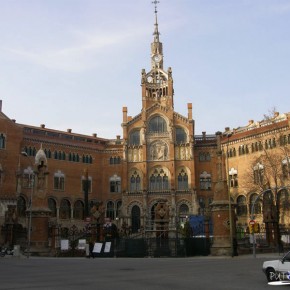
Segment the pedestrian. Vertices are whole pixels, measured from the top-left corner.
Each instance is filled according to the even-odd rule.
[[[92,258],[90,257],[95,258],[93,250],[94,248],[94,244],[91,240],[89,243],[89,258]]]

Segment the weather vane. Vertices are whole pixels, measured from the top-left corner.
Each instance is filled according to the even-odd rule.
[[[156,5],[155,6],[155,11],[153,12],[157,13],[157,4],[161,2],[156,0],[155,0],[151,2],[153,3],[152,4]]]

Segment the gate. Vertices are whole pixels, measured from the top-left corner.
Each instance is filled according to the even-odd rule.
[[[75,225],[74,225],[69,228],[65,227],[59,229],[57,235],[59,236],[54,237],[54,239],[59,241],[59,245],[58,246],[57,245],[56,256],[63,257],[82,257],[86,256],[85,244],[94,238],[92,236],[95,231],[94,231],[92,226],[88,226],[82,229],[80,229]],[[80,244],[80,240],[84,240],[84,244]]]
[[[206,255],[210,255],[210,250],[211,242],[210,238],[203,236],[197,236],[185,238],[177,236],[174,238],[170,238],[166,235],[157,235],[157,237],[147,237],[145,236],[132,238],[128,237],[119,238],[111,240],[111,248],[110,252],[104,252],[106,241],[102,242],[102,248],[101,253],[96,253],[95,257],[182,257]],[[96,229],[91,227],[87,227],[80,229],[75,225],[72,226],[60,228],[56,233],[54,240],[58,241],[58,244],[56,252],[56,256],[63,257],[85,257],[86,255],[85,247],[79,247],[79,240],[85,240],[85,243],[94,242],[96,241]],[[64,244],[68,247],[63,247]]]

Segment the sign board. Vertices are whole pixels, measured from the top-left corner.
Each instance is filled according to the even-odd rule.
[[[101,253],[102,248],[103,244],[104,243],[96,243],[94,244],[93,253]]]
[[[109,253],[111,249],[111,242],[106,242],[105,244],[104,253]]]
[[[85,250],[86,240],[84,239],[79,239],[78,244],[78,249],[81,250]]]
[[[255,220],[250,220],[249,224],[252,225],[256,224],[255,223]]]
[[[68,250],[69,248],[69,240],[61,240],[61,250]]]

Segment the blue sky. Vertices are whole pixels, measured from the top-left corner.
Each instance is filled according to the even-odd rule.
[[[90,135],[96,132],[99,137],[112,138],[122,134],[122,106],[128,106],[128,115],[133,116],[141,112],[141,69],[150,70],[150,44],[153,40],[154,18],[154,7],[149,0],[0,0],[0,98],[3,102],[3,111],[9,118],[14,119],[19,123],[37,126],[44,124],[49,128],[66,131],[70,127],[73,132]],[[187,103],[193,103],[193,116],[196,126],[195,134],[199,135],[203,130],[212,135],[217,131],[223,131],[225,127],[235,128],[246,125],[250,119],[258,121],[273,108],[282,113],[290,112],[290,0],[160,0],[158,7],[158,17],[160,37],[164,50],[164,68],[172,67],[175,93],[174,99],[175,111],[187,117]]]

